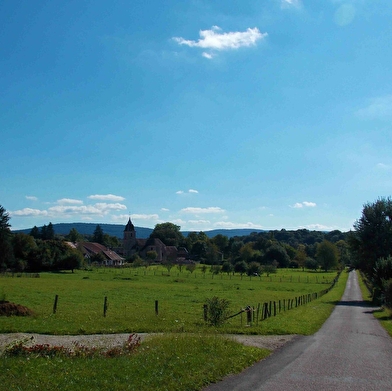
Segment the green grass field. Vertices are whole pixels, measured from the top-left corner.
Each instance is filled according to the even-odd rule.
[[[203,305],[206,299],[215,296],[229,300],[232,315],[248,305],[257,308],[259,303],[291,299],[304,294],[319,292],[328,287],[337,273],[314,273],[295,270],[281,270],[276,274],[270,276],[252,277],[236,275],[213,275],[209,273],[204,274],[199,271],[193,273],[173,271],[169,275],[165,269],[151,266],[149,269],[114,269],[104,268],[91,271],[77,271],[73,273],[41,273],[39,278],[17,277],[0,277],[0,293],[9,301],[26,306],[35,312],[35,317],[2,317],[0,324],[0,332],[31,332],[55,334],[80,334],[134,332],[196,332],[209,330],[203,319]],[[247,327],[245,315],[233,318],[220,328],[224,333],[290,333],[291,331],[276,326],[272,331],[265,327],[266,322],[253,322],[252,327]],[[54,295],[58,295],[57,312],[53,315]],[[107,297],[108,307],[105,317],[103,317],[104,297]],[[155,311],[155,301],[158,301],[158,316]]]
[[[271,277],[255,278],[232,276],[191,275],[174,273],[170,276],[162,275],[162,270],[147,270],[145,276],[143,270],[111,270],[107,269],[91,272],[78,272],[74,274],[42,274],[40,278],[8,277],[0,278],[0,294],[8,300],[20,303],[33,309],[36,313],[35,318],[1,318],[0,323],[1,331],[46,332],[58,334],[70,334],[82,332],[159,331],[176,331],[173,333],[151,337],[143,342],[138,351],[130,356],[82,358],[57,357],[53,358],[0,357],[1,386],[8,390],[56,389],[62,391],[136,390],[141,391],[198,391],[210,383],[218,381],[227,375],[237,373],[267,356],[270,352],[264,349],[243,346],[229,339],[223,338],[216,334],[230,332],[268,334],[311,334],[317,331],[328,317],[343,293],[349,274],[342,273],[335,287],[325,295],[307,304],[279,314],[255,325],[248,327],[237,318],[217,329],[205,326],[202,320],[202,306],[205,298],[215,295],[231,300],[233,312],[246,305],[255,305],[259,302],[289,298],[326,289],[337,273],[309,273],[281,270]],[[108,317],[103,318],[103,298],[106,294],[109,301]],[[52,315],[54,294],[59,294],[58,312]],[[154,303],[158,298],[160,308],[156,317]]]

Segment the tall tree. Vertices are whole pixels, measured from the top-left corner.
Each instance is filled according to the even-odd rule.
[[[299,244],[297,249],[295,259],[298,263],[299,266],[304,270],[307,257],[306,249],[305,245],[301,244]]]
[[[36,226],[34,226],[31,230],[29,235],[33,237],[34,239],[38,239],[41,238],[41,234],[39,228]]]
[[[65,237],[68,241],[75,242],[81,241],[83,237],[82,236],[75,228],[72,228],[67,236]]]
[[[13,264],[13,250],[11,242],[11,233],[10,229],[11,225],[9,223],[10,218],[4,207],[0,205],[0,268],[5,269]]]
[[[338,262],[338,251],[336,245],[326,240],[325,240],[317,245],[317,250],[316,254],[317,260],[323,270],[327,271],[337,266]]]
[[[104,242],[104,233],[100,225],[97,225],[93,233],[93,240],[91,241],[101,244],[105,243]]]
[[[371,278],[375,265],[378,259],[385,258],[392,255],[392,198],[379,198],[376,202],[364,204],[361,217],[354,224],[354,230],[349,236],[348,241],[352,255],[354,259],[354,266],[366,273]]]

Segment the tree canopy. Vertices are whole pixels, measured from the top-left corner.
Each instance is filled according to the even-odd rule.
[[[354,266],[366,273],[368,276],[372,276],[376,262],[382,258],[387,258],[392,255],[392,199],[390,197],[379,199],[373,203],[366,203],[363,208],[361,217],[354,223],[355,231],[351,232],[348,240],[351,252],[354,259]]]
[[[182,243],[184,242],[184,237],[180,231],[180,226],[174,224],[169,222],[158,224],[157,223],[154,229],[149,238],[157,238],[161,240],[165,245],[170,246],[174,246],[178,247]]]

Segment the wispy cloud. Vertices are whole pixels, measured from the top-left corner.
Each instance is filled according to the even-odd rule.
[[[34,201],[38,201],[38,198],[34,196],[26,196],[24,197],[28,200]]]
[[[219,208],[221,207],[209,207],[205,208],[195,207],[188,207],[180,210],[181,213],[196,214],[194,215],[203,214],[209,214],[224,213],[225,211],[226,210]]]
[[[244,47],[254,46],[258,41],[267,37],[268,33],[261,33],[257,27],[253,28],[249,28],[245,31],[226,32],[222,32],[221,28],[217,26],[213,26],[210,30],[200,30],[199,33],[200,38],[198,41],[185,39],[181,37],[175,37],[172,39],[180,45],[184,45],[189,47],[193,47],[210,50],[209,52],[203,51],[202,56],[208,59],[213,59],[215,50],[216,51],[235,50]]]
[[[159,219],[159,215],[157,214],[133,214],[131,215],[132,219],[137,220],[157,220]]]
[[[313,202],[303,201],[305,202],[300,202],[296,203],[292,206],[290,207],[298,209],[300,208],[309,207],[316,207],[317,205],[317,204]]]
[[[11,215],[9,216],[47,216],[49,211],[36,209],[28,208],[23,208],[23,209],[15,211],[11,211],[9,214]]]
[[[178,194],[185,194],[187,193],[192,194],[196,194],[200,193],[196,190],[194,189],[190,189],[187,191],[180,190],[175,193]]]
[[[36,209],[26,208],[10,212],[10,215],[15,216],[45,216],[55,218],[62,218],[77,215],[82,216],[80,217],[91,215],[99,216],[101,217],[106,215],[112,211],[119,211],[128,209],[125,205],[119,203],[97,203],[93,205],[75,205],[61,204],[50,207],[46,210],[42,210]]]
[[[83,204],[83,201],[75,199],[63,198],[64,199],[57,200],[57,203],[61,205],[68,204]]]
[[[366,119],[392,119],[392,95],[386,95],[382,96],[373,98],[369,101],[368,105],[358,110],[356,113],[359,117]]]
[[[302,1],[300,0],[280,0],[280,4],[282,9],[293,8],[291,7],[300,8],[302,5]]]
[[[171,211],[167,208],[161,208],[161,211],[166,212]]]
[[[88,198],[90,199],[106,201],[114,201],[112,202],[120,201],[124,201],[125,199],[124,197],[111,194],[106,194],[108,195],[90,195]]]
[[[259,225],[260,224],[255,224],[251,222],[243,223],[237,223],[229,222],[223,221],[225,222],[218,222],[214,223],[214,227],[216,228],[231,229],[240,229],[244,228],[257,229],[263,229],[263,226]]]

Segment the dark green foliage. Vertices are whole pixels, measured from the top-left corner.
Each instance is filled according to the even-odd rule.
[[[385,306],[386,306],[391,309],[392,309],[392,279],[387,279],[389,280],[384,281],[383,286],[383,297]]]
[[[250,262],[247,269],[247,274],[248,276],[261,275],[262,271],[261,265],[257,262]]]
[[[373,287],[381,291],[383,290],[385,281],[390,280],[392,279],[392,257],[390,256],[386,258],[382,258],[376,261],[373,271],[373,276],[371,280]]]
[[[240,262],[236,262],[234,266],[234,270],[236,273],[243,274],[247,272],[248,266],[246,262],[244,261],[238,261]]]
[[[268,277],[271,274],[277,273],[277,265],[276,261],[271,264],[265,265],[263,265],[261,269],[263,273],[265,273]]]
[[[390,197],[378,199],[376,202],[364,204],[361,218],[354,223],[355,231],[350,234],[348,241],[353,258],[354,266],[364,272],[368,277],[372,277],[373,273],[374,267],[378,259],[382,258],[386,258],[392,254],[392,201]]]
[[[104,244],[104,233],[100,225],[97,225],[94,231],[92,241],[93,242],[101,244]]]
[[[319,265],[317,261],[315,259],[311,258],[308,257],[305,262],[305,266],[307,269],[314,270],[316,271],[319,267]]]
[[[34,226],[31,230],[29,235],[33,237],[34,239],[38,239],[41,238],[41,234],[39,228],[36,226]]]
[[[174,224],[169,222],[165,222],[167,223],[157,224],[154,229],[149,238],[157,238],[161,240],[165,245],[170,246],[174,246],[179,247],[185,240],[180,230],[180,226]]]
[[[277,261],[279,267],[284,268],[288,267],[290,260],[290,259],[286,251],[283,247],[276,243],[275,243],[268,247],[267,249],[264,256],[264,262],[262,263],[268,264],[272,264],[273,261]]]
[[[223,263],[221,269],[222,272],[224,273],[231,274],[229,273],[233,272],[234,268],[232,264],[230,262],[226,261],[224,262]]]
[[[11,234],[9,221],[10,219],[9,215],[6,211],[5,208],[0,205],[0,269],[4,270],[11,266],[14,262],[13,248],[11,242]]]
[[[338,263],[338,251],[336,245],[326,240],[325,240],[317,245],[317,251],[316,255],[318,263],[325,272],[336,267]]]
[[[207,321],[210,325],[214,326],[218,326],[222,325],[228,316],[229,315],[228,310],[230,302],[228,300],[214,296],[214,297],[207,299],[205,303],[207,306]]]
[[[74,242],[74,243],[82,240],[83,238],[83,236],[74,228],[72,228],[69,233],[69,234],[65,236],[65,239],[69,241]]]

